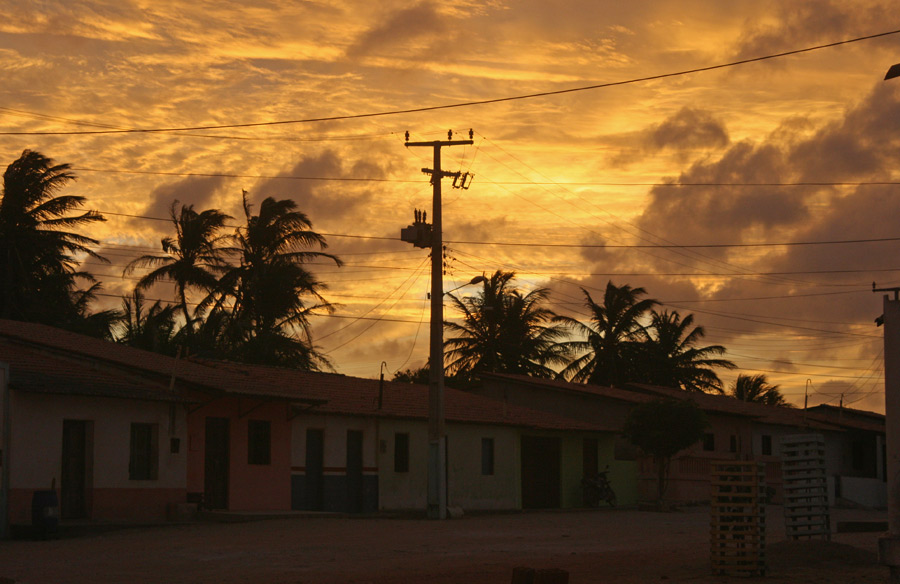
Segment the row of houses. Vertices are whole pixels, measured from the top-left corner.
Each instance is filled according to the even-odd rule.
[[[426,509],[428,387],[418,385],[189,358],[168,357],[36,324],[0,320],[0,361],[4,370],[2,426],[3,472],[10,524],[29,524],[35,491],[57,489],[62,521],[160,521],[188,505],[235,511],[314,510],[348,512]],[[797,410],[748,404],[727,397],[690,394],[656,386],[600,387],[490,373],[468,391],[446,388],[448,505],[470,511],[582,507],[581,477],[606,468],[620,504],[629,505],[653,498],[655,474],[648,461],[620,436],[624,421],[633,406],[662,396],[693,399],[706,411],[711,424],[705,440],[680,455],[672,468],[669,496],[675,501],[702,501],[708,497],[710,460],[727,459],[763,459],[777,500],[780,481],[779,437],[812,430],[827,436],[832,494],[870,506],[884,505],[884,418],[878,414],[826,407]]]

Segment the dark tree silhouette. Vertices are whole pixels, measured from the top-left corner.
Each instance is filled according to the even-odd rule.
[[[647,382],[659,385],[680,388],[684,390],[723,393],[722,382],[712,368],[734,369],[736,364],[728,360],[717,357],[727,352],[724,346],[716,345],[701,347],[696,346],[705,334],[703,327],[693,327],[694,317],[690,314],[682,319],[677,311],[666,311],[658,312],[654,310],[651,314],[651,321],[648,329],[649,337],[644,346],[646,351],[647,365],[644,369]]]
[[[98,241],[70,230],[106,220],[99,213],[92,211],[70,215],[85,203],[85,197],[73,195],[57,195],[57,191],[75,178],[68,164],[54,164],[53,160],[35,151],[25,150],[20,157],[8,166],[3,177],[3,193],[0,202],[0,317],[39,322],[106,336],[111,313],[89,314],[88,304],[100,287],[90,273],[78,269],[77,253],[103,262],[108,261],[91,249]],[[79,289],[78,279],[90,284],[87,289]]]
[[[243,195],[243,208],[246,222],[236,232],[226,253],[238,258],[238,264],[230,268],[221,278],[216,298],[213,302],[213,314],[220,315],[230,304],[230,316],[218,318],[213,324],[220,329],[219,339],[226,338],[231,358],[251,363],[287,366],[304,369],[330,368],[329,360],[313,346],[308,317],[320,311],[331,312],[334,307],[319,294],[326,287],[306,267],[307,261],[325,259],[339,266],[343,263],[336,256],[320,251],[328,246],[323,236],[311,230],[311,223],[306,215],[298,211],[293,201],[267,198],[260,203],[258,215],[253,213],[245,191]]]
[[[642,298],[647,292],[642,288],[633,288],[628,285],[616,286],[610,280],[605,290],[602,303],[596,303],[587,290],[582,289],[590,315],[590,323],[586,325],[570,317],[558,317],[557,321],[569,326],[585,340],[566,341],[565,348],[578,356],[561,371],[560,376],[570,381],[589,383],[597,385],[615,385],[642,379],[643,374],[640,370],[644,356],[643,343],[649,339],[645,325],[641,321],[656,304],[657,300]]]
[[[188,306],[187,294],[188,288],[195,287],[208,293],[218,285],[218,277],[227,269],[219,245],[224,238],[219,233],[230,216],[215,210],[207,210],[197,214],[192,205],[182,205],[179,209],[179,201],[174,201],[170,209],[170,214],[176,233],[175,237],[166,237],[161,240],[162,250],[166,255],[144,255],[132,261],[124,270],[126,275],[138,268],[153,268],[141,277],[136,287],[138,291],[144,291],[160,281],[173,280],[184,320],[184,327],[189,337],[193,334],[195,317]]]
[[[145,308],[145,298],[140,290],[135,289],[130,297],[123,297],[122,308],[117,341],[130,346],[173,356],[176,352],[175,308],[171,306],[164,306],[158,299],[149,308]]]
[[[759,403],[767,405],[791,407],[779,390],[779,386],[769,384],[765,374],[750,375],[740,374],[731,385],[729,394],[737,399],[748,402]]]
[[[568,361],[565,347],[559,343],[567,333],[565,326],[553,322],[557,315],[544,306],[550,292],[546,289],[536,289],[524,294],[511,285],[515,272],[498,271],[485,280],[478,294],[471,297],[459,297],[449,293],[452,305],[462,318],[462,322],[445,321],[444,326],[451,336],[445,343],[445,368],[448,374],[462,380],[469,379],[479,372],[497,372],[521,374],[547,378],[555,376],[557,372],[551,367],[562,365]]]
[[[418,384],[427,385],[429,384],[430,367],[427,364],[421,368],[415,369],[409,368],[395,373],[392,379],[394,381]]]
[[[668,483],[669,468],[672,458],[678,453],[694,444],[700,440],[708,423],[703,411],[688,399],[680,400],[663,398],[643,403],[633,409],[626,420],[623,433],[629,440],[646,454],[652,457],[657,470],[658,490],[658,502],[662,507]]]

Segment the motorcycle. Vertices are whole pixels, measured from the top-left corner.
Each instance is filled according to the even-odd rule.
[[[587,506],[592,507],[598,507],[601,501],[605,501],[610,507],[616,507],[616,496],[608,480],[609,467],[607,465],[606,469],[597,473],[592,476],[584,476],[581,481],[584,494],[584,501]]]

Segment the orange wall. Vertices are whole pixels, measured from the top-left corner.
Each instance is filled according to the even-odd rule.
[[[205,405],[188,415],[188,454],[187,489],[189,493],[204,491],[205,436],[206,417],[229,418],[229,463],[228,510],[260,511],[291,510],[291,425],[288,419],[288,406],[285,402],[263,403],[250,399],[222,398]],[[271,463],[267,465],[248,465],[248,420],[265,420],[271,422]]]

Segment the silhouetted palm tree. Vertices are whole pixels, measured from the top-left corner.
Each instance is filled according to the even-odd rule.
[[[605,290],[602,304],[596,303],[587,290],[582,289],[590,315],[590,323],[586,325],[570,317],[558,317],[558,321],[568,325],[585,339],[565,342],[566,348],[578,356],[561,371],[560,376],[571,381],[603,385],[615,385],[641,379],[640,369],[644,349],[642,344],[649,339],[645,325],[641,321],[658,301],[641,297],[647,293],[642,287],[633,288],[628,285],[616,286],[610,280]]]
[[[188,307],[187,290],[193,286],[208,293],[216,287],[219,275],[227,269],[219,244],[224,238],[218,233],[231,217],[214,209],[197,213],[191,205],[182,205],[178,210],[178,200],[171,205],[170,214],[176,233],[175,237],[166,237],[161,240],[162,249],[166,256],[144,255],[132,261],[125,269],[125,275],[139,268],[153,268],[150,272],[142,276],[135,289],[142,291],[163,280],[173,280],[188,334],[192,335],[194,317]]]
[[[696,346],[705,333],[703,327],[699,326],[692,328],[695,319],[690,313],[683,320],[677,311],[668,311],[658,312],[654,310],[651,314],[651,322],[649,326],[649,338],[645,345],[648,361],[646,369],[646,381],[654,384],[680,388],[686,390],[723,393],[722,382],[712,368],[734,369],[735,365],[730,360],[715,358],[727,352],[724,346],[716,345],[701,347]]]
[[[770,405],[791,407],[779,390],[779,386],[769,384],[765,374],[749,375],[740,374],[735,380],[730,388],[730,395],[735,398],[743,401]]]
[[[98,288],[92,275],[79,269],[75,254],[82,254],[103,262],[107,261],[91,249],[99,241],[67,230],[105,220],[98,212],[90,211],[75,215],[67,214],[82,206],[86,198],[74,195],[56,196],[56,192],[75,178],[68,164],[55,165],[52,160],[35,151],[25,150],[19,158],[7,167],[3,177],[3,194],[0,200],[0,317],[41,322],[58,326],[77,326],[90,316],[85,302]],[[92,283],[88,290],[79,290],[77,283],[79,278]]]
[[[124,296],[120,321],[120,330],[117,341],[134,347],[165,354],[175,354],[175,308],[171,306],[165,306],[158,300],[145,310],[144,296],[140,290],[134,289],[130,298]]]
[[[308,318],[319,311],[332,312],[334,307],[319,294],[326,287],[304,266],[309,260],[327,259],[339,266],[343,263],[336,256],[320,251],[328,246],[323,236],[311,230],[311,223],[305,214],[296,210],[296,204],[290,200],[279,200],[269,197],[261,202],[258,214],[254,215],[244,191],[243,206],[246,222],[233,236],[234,245],[226,250],[240,261],[223,275],[212,312],[217,314],[230,309],[230,316],[217,323],[231,348],[232,358],[255,363],[288,366],[305,369],[317,369],[330,366],[327,359],[316,350],[311,337]]]
[[[463,317],[460,323],[446,321],[443,326],[454,336],[445,342],[445,359],[447,373],[464,379],[479,371],[513,373],[542,377],[554,377],[556,373],[552,366],[560,366],[568,361],[565,347],[559,343],[568,333],[562,324],[552,324],[557,315],[542,305],[548,300],[549,290],[541,288],[523,294],[510,284],[516,273],[497,271],[483,283],[482,290],[475,296],[461,298],[449,293],[453,308]]]

